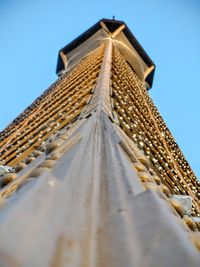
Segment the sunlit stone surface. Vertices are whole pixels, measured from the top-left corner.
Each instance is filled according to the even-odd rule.
[[[125,24],[120,21],[103,19],[67,46],[60,50],[57,69],[59,79],[0,134],[1,187],[0,194],[0,267],[116,267],[167,267],[172,266],[189,267],[198,267],[200,263],[200,231],[199,183],[148,94],[148,90],[152,85],[155,66]]]

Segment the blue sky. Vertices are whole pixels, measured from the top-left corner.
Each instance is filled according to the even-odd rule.
[[[153,87],[150,93],[155,103],[186,157],[196,174],[200,177],[200,144],[199,140],[200,132],[200,114],[199,107],[200,91],[199,72],[200,56],[200,0],[123,0],[98,1],[36,0],[0,0],[0,91],[1,95],[0,114],[0,131],[21,112],[56,79],[55,70],[58,50],[95,23],[103,17],[110,18],[114,15],[118,20],[124,20],[157,66]]]

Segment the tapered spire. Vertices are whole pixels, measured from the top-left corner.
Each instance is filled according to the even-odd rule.
[[[1,141],[0,154],[1,168],[0,251],[0,266],[41,267],[115,266],[154,267],[183,266],[198,267],[200,260],[199,250],[200,245],[199,232],[200,228],[199,183],[147,92],[152,85],[155,66],[123,21],[103,19],[96,24],[71,43],[59,51],[57,70],[59,79],[37,99],[0,134]]]

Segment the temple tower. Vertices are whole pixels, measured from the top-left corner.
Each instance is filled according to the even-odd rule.
[[[199,252],[200,248],[200,184],[147,92],[152,87],[155,65],[143,49],[124,22],[106,19],[102,19],[72,42],[59,51],[57,69],[58,79],[4,130],[0,134],[0,170],[1,180],[0,199],[1,203],[0,214],[0,267],[69,267],[126,267],[156,267],[183,266],[198,267],[200,262]]]

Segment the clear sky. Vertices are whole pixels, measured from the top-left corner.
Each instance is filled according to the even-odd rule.
[[[186,157],[196,174],[200,178],[200,158],[199,154],[200,148],[200,113],[199,109],[200,91],[200,70],[200,0],[194,0],[109,0],[94,1],[41,0],[0,0],[0,91],[1,95],[0,112],[0,126],[1,130],[22,111],[56,79],[55,70],[58,50],[76,37],[103,17],[111,19],[113,15],[120,20],[124,20],[157,66],[153,87],[150,93],[155,103]]]

